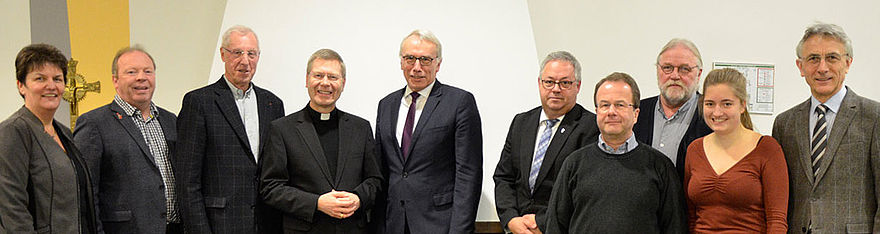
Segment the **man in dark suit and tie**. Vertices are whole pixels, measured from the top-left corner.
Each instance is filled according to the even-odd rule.
[[[96,192],[96,210],[99,216],[98,231],[106,233],[183,233],[178,210],[174,176],[171,163],[173,148],[177,138],[175,115],[157,106],[151,101],[155,86],[155,63],[151,56],[140,46],[122,48],[113,59],[112,68],[112,80],[117,94],[112,102],[84,114],[77,119],[74,140],[88,166]]]
[[[501,222],[507,230],[513,233],[538,233],[544,228],[545,214],[556,177],[562,164],[570,153],[590,143],[596,142],[599,132],[596,123],[596,115],[588,111],[576,102],[581,82],[581,65],[573,55],[565,51],[549,53],[542,63],[540,75],[537,82],[542,105],[531,110],[516,115],[511,124],[503,150],[494,174],[496,207]]]
[[[345,66],[340,55],[331,49],[322,49],[315,52],[307,62],[306,85],[310,99],[308,105],[302,110],[272,122],[263,157],[261,177],[261,195],[267,204],[284,212],[283,228],[286,233],[367,233],[367,212],[372,206],[382,181],[371,128],[369,122],[359,117],[339,110],[335,105],[344,88],[346,79]]]
[[[480,195],[482,168],[482,144],[481,121],[474,97],[470,92],[441,83],[435,79],[442,60],[440,41],[427,30],[415,30],[404,39],[400,48],[400,63],[407,85],[383,98],[379,103],[376,126],[376,140],[383,163],[383,174],[387,181],[384,185],[386,198],[380,198],[381,204],[377,204],[377,225],[379,233],[472,233]]]
[[[220,53],[225,66],[225,73],[216,83],[191,91],[185,95],[178,120],[178,142],[174,164],[179,183],[180,209],[183,223],[187,233],[264,233],[278,230],[266,230],[259,227],[278,227],[279,214],[263,204],[258,194],[260,153],[272,121],[284,115],[283,102],[272,93],[253,84],[252,80],[260,54],[260,50],[256,35],[251,29],[243,26],[233,26],[224,33]]]
[[[640,105],[643,109],[634,126],[633,130],[637,140],[651,146],[670,158],[676,167],[680,179],[684,174],[684,165],[687,148],[691,142],[712,132],[703,119],[698,107],[701,94],[697,93],[702,67],[701,55],[694,43],[686,39],[676,38],[671,40],[663,47],[658,55],[655,66],[660,91],[660,95],[641,100]]]
[[[775,119],[772,136],[779,141],[785,155],[789,171],[790,190],[788,215],[789,233],[880,233],[880,214],[878,210],[880,195],[880,120],[880,103],[857,95],[851,88],[842,85],[853,59],[853,51],[850,39],[841,27],[832,24],[818,23],[807,28],[796,49],[797,57],[796,64],[811,90],[811,98],[782,113]]]

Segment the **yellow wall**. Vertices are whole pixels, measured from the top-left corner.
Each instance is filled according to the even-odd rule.
[[[101,81],[101,93],[88,93],[79,105],[79,115],[110,102],[115,95],[111,74],[111,63],[116,51],[129,45],[129,1],[72,0],[67,0],[70,32],[71,54],[72,59],[79,61],[77,72],[85,77],[86,82]]]

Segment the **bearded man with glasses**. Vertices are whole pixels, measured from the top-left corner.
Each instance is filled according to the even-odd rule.
[[[694,43],[686,39],[676,38],[669,41],[661,50],[655,63],[660,95],[644,99],[639,103],[644,109],[633,129],[637,140],[650,145],[670,158],[676,167],[680,178],[683,178],[686,151],[691,142],[712,132],[697,110],[698,102],[700,95],[697,91],[702,70],[702,62],[700,53]]]

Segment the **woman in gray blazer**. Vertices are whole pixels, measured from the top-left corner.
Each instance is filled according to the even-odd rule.
[[[53,119],[54,114],[60,103],[65,88],[67,68],[67,59],[57,48],[44,44],[33,44],[22,49],[18,54],[15,61],[17,85],[18,90],[24,101],[25,105],[0,124],[0,233],[96,233],[95,216],[89,175],[85,165],[72,141],[70,130]]]

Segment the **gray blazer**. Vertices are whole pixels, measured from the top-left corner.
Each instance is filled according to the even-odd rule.
[[[828,144],[824,158],[820,163],[818,174],[815,179],[812,174],[810,158],[810,138],[809,133],[810,99],[782,113],[775,119],[772,134],[779,142],[783,149],[789,170],[790,188],[788,217],[789,233],[802,233],[812,226],[812,233],[861,233],[880,232],[880,219],[878,215],[878,199],[880,199],[880,121],[880,103],[861,97],[848,88],[828,138]]]
[[[116,102],[111,103],[88,112],[78,118],[74,136],[77,147],[81,150],[95,185],[97,209],[100,222],[99,229],[107,233],[164,233],[166,228],[166,209],[165,186],[155,160],[139,128]],[[159,113],[157,117],[163,131],[169,151],[169,163],[177,137],[176,126],[176,116],[162,108],[158,108]]]
[[[76,172],[70,159],[52,137],[45,132],[39,119],[23,106],[0,125],[0,224],[0,233],[89,233],[80,229],[80,204]],[[58,134],[63,139],[72,140],[70,131],[64,126],[53,120],[53,125],[61,130]],[[66,150],[73,152],[76,159],[81,160],[76,147],[70,147]],[[88,207],[93,207],[91,193],[87,193]],[[94,210],[89,209],[88,213],[94,216]],[[90,183],[86,184],[91,189]]]

